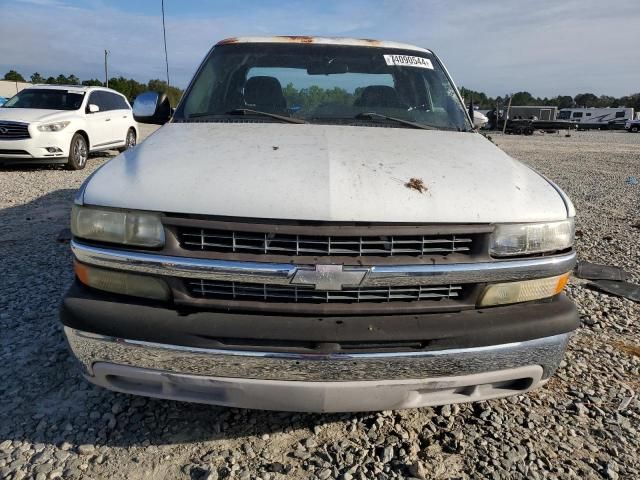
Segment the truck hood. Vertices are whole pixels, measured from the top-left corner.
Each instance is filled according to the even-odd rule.
[[[567,207],[557,190],[539,174],[510,157],[479,134],[447,131],[349,126],[272,124],[170,123],[161,128],[140,145],[105,164],[86,184],[83,200],[86,204],[166,212],[255,218],[363,222],[477,223],[546,221],[567,218]]]
[[[33,122],[54,121],[62,117],[67,118],[74,111],[62,110],[39,109],[23,108],[0,108],[0,120],[13,121],[29,123]]]

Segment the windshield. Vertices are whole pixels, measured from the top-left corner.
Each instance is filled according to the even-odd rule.
[[[285,116],[312,123],[373,126],[382,123],[401,128],[427,127],[463,131],[471,129],[464,108],[440,63],[432,54],[414,51],[382,48],[310,44],[248,44],[217,46],[202,65],[174,116],[174,121],[228,121],[229,116],[240,113],[257,121],[284,121],[273,116]],[[378,115],[362,115],[373,112]]]
[[[84,92],[77,92],[58,89],[24,89],[6,102],[2,108],[26,108],[56,110],[76,110],[81,107],[84,96]]]

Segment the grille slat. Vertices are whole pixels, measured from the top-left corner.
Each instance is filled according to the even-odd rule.
[[[455,300],[462,296],[462,285],[391,287],[368,287],[352,288],[339,291],[330,291],[316,290],[311,287],[292,285],[276,285],[227,281],[197,280],[185,280],[185,285],[189,294],[197,298],[214,299],[227,299],[268,302],[309,303],[357,303],[402,301],[406,302],[425,301],[437,301],[447,299]]]
[[[470,254],[473,246],[473,237],[460,237],[452,234],[428,236],[404,235],[356,236],[327,236],[282,234],[278,233],[246,232],[178,227],[178,237],[182,248],[189,250],[215,251],[229,253],[275,254],[293,256],[307,255],[376,256],[384,257],[397,255],[418,256],[433,254],[447,255],[451,253]]]
[[[0,122],[0,140],[28,139],[30,136],[28,129],[28,125],[19,123],[7,122]]]

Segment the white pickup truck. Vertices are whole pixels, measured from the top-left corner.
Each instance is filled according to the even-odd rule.
[[[310,37],[253,37],[222,40],[210,50],[173,114],[163,94],[143,93],[133,105],[137,122],[166,124],[140,145],[105,164],[83,184],[75,201],[71,220],[76,279],[64,299],[60,313],[68,341],[88,381],[113,390],[141,395],[248,408],[306,411],[360,411],[416,407],[487,399],[522,393],[545,383],[560,363],[571,332],[579,325],[575,307],[562,293],[573,265],[574,208],[565,194],[549,180],[505,154],[477,132],[445,67],[431,50],[394,42]]]

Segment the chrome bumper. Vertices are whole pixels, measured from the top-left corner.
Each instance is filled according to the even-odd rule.
[[[424,352],[346,354],[315,355],[250,351],[233,351],[184,347],[121,339],[92,334],[65,327],[65,333],[72,350],[84,368],[87,379],[100,386],[121,392],[163,398],[244,408],[315,412],[366,411],[407,408],[482,400],[524,393],[543,384],[560,362],[570,335],[566,334],[529,341],[485,347]]]
[[[182,278],[236,281],[280,285],[289,285],[299,266],[289,264],[216,260],[186,257],[166,256],[157,254],[134,252],[86,245],[73,240],[70,245],[77,260],[83,263],[120,270]],[[576,262],[575,251],[562,255],[517,260],[451,264],[436,264],[386,265],[370,267],[360,286],[440,285],[449,284],[487,283],[506,281],[513,281],[547,277],[562,274],[572,270]]]
[[[101,362],[193,375],[271,380],[312,381],[358,381],[410,379],[443,376],[467,375],[531,365],[540,365],[543,369],[543,378],[549,377],[560,362],[567,344],[569,336],[565,334],[528,341],[482,347],[410,352],[305,354],[289,353],[198,348],[154,343],[110,337],[88,333],[65,327],[65,331],[70,347],[88,375],[93,375],[92,365]]]

